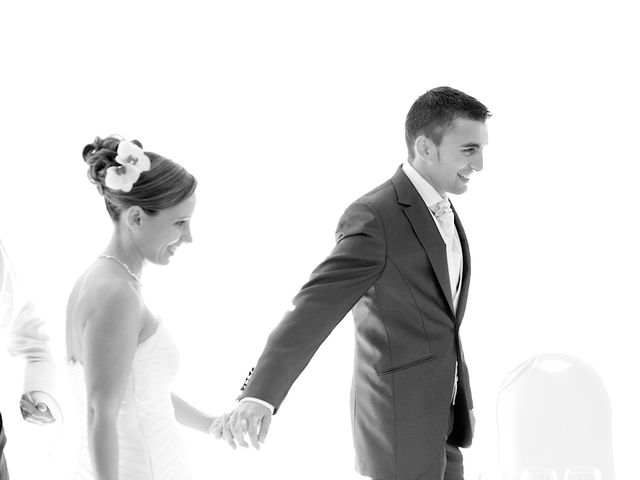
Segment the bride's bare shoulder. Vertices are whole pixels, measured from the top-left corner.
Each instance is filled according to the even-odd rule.
[[[67,314],[69,318],[78,316],[84,318],[107,318],[115,316],[131,318],[141,317],[144,311],[144,304],[137,286],[129,277],[123,275],[120,270],[111,268],[107,265],[91,266],[77,281],[70,295],[67,308]]]

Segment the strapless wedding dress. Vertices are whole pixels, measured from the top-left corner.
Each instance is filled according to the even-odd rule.
[[[131,371],[117,419],[119,454],[119,480],[190,480],[187,458],[176,421],[171,396],[170,384],[178,369],[179,361],[179,353],[163,325],[159,323],[156,332],[136,348]],[[86,391],[83,367],[77,363],[69,366],[76,391],[81,435],[75,468],[72,479],[77,480],[94,480],[88,449]]]

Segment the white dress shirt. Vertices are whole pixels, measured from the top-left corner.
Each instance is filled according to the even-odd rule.
[[[49,337],[41,331],[44,322],[37,314],[33,303],[27,299],[18,287],[14,271],[3,246],[0,241],[0,329],[8,338],[7,349],[12,355],[24,358],[26,363],[23,392],[41,391],[53,396],[55,386],[56,368],[48,345]]]
[[[444,199],[434,188],[429,182],[422,177],[407,160],[402,164],[402,169],[416,189],[428,208],[440,202]],[[454,229],[455,252],[453,246],[447,245],[448,266],[454,264],[459,265],[458,271],[448,273],[456,279],[450,283],[457,286],[452,290],[452,295],[454,302],[454,313],[457,309],[459,298],[462,274],[463,269],[460,239],[457,230]],[[443,240],[446,244],[445,236],[440,225],[430,208],[428,209],[438,228]],[[450,261],[452,255],[456,255],[456,262]]]

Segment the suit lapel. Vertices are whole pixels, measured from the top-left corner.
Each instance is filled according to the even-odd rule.
[[[442,292],[446,299],[452,314],[454,314],[453,301],[450,284],[446,253],[446,247],[435,222],[424,202],[411,182],[400,167],[392,179],[398,198],[398,202],[404,206],[404,213],[411,225],[425,252],[434,271]]]
[[[458,325],[462,320],[466,307],[469,287],[471,267],[470,258],[470,251],[466,235],[458,215],[453,205],[451,207],[454,213],[454,219],[461,245],[463,258],[463,268],[461,285],[457,308],[456,316]]]

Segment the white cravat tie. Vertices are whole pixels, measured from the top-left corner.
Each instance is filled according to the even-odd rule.
[[[454,215],[448,198],[446,198],[436,204],[430,206],[429,208],[433,213],[439,225],[446,245],[447,259],[452,297],[455,298],[457,293],[460,276],[460,272],[462,257],[460,245],[455,234]]]
[[[456,301],[455,301],[460,279],[460,273],[462,258],[461,247],[455,233],[454,215],[448,197],[441,201],[428,207],[433,213],[440,227],[441,232],[446,245],[447,261],[450,279],[451,290],[454,301],[454,305],[457,309]],[[452,403],[455,403],[455,398],[457,391],[458,374],[457,374],[458,364],[456,360],[454,383],[452,395]]]

